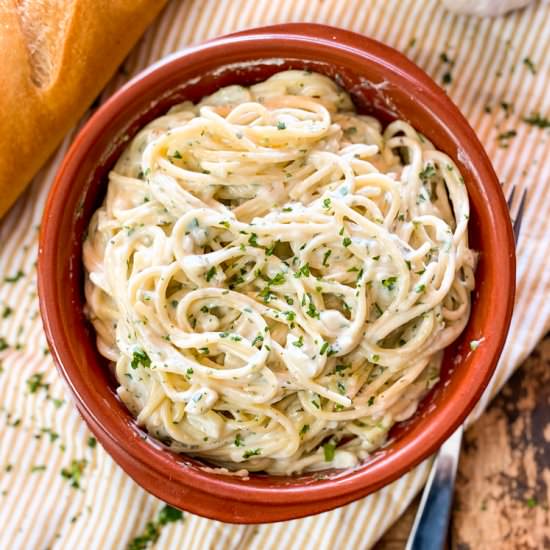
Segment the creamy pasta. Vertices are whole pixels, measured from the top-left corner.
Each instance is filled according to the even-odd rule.
[[[324,469],[354,467],[386,442],[390,427],[413,414],[421,397],[437,382],[443,350],[456,339],[468,321],[476,255],[468,246],[469,202],[464,182],[455,163],[406,122],[398,120],[384,128],[376,118],[357,114],[347,93],[324,75],[287,70],[251,87],[229,86],[195,104],[186,101],[146,126],[131,142],[110,174],[106,200],[93,216],[83,248],[87,312],[96,330],[99,351],[115,365],[119,395],[141,426],[173,448],[225,468],[288,474]]]

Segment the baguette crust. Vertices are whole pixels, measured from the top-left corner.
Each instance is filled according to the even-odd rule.
[[[0,123],[0,217],[5,213],[58,145],[65,135],[96,97],[137,40],[165,4],[165,0],[0,0]]]

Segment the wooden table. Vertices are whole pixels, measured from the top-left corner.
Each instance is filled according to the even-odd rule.
[[[459,467],[448,549],[455,550],[550,550],[550,333],[513,376],[482,417],[466,432]],[[375,550],[403,550],[419,501],[418,497],[398,521],[377,545]]]

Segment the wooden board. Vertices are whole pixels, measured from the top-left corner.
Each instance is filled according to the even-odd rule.
[[[481,418],[466,433],[460,460],[448,547],[452,550],[550,550],[550,336],[547,336],[509,381]],[[418,497],[405,513],[376,546],[376,550],[403,550],[419,503]]]

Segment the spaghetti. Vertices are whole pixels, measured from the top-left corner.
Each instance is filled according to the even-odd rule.
[[[106,200],[92,218],[83,248],[86,278],[87,312],[96,329],[99,352],[115,364],[119,395],[140,424],[175,450],[204,458],[225,468],[284,474],[354,466],[384,444],[392,424],[412,416],[420,399],[437,381],[443,350],[458,337],[468,320],[476,255],[468,246],[469,200],[457,165],[406,122],[394,121],[384,129],[375,118],[356,114],[348,95],[326,76],[300,71],[285,71],[249,88],[229,85],[195,105],[186,101],[150,123],[134,138],[110,174]]]

